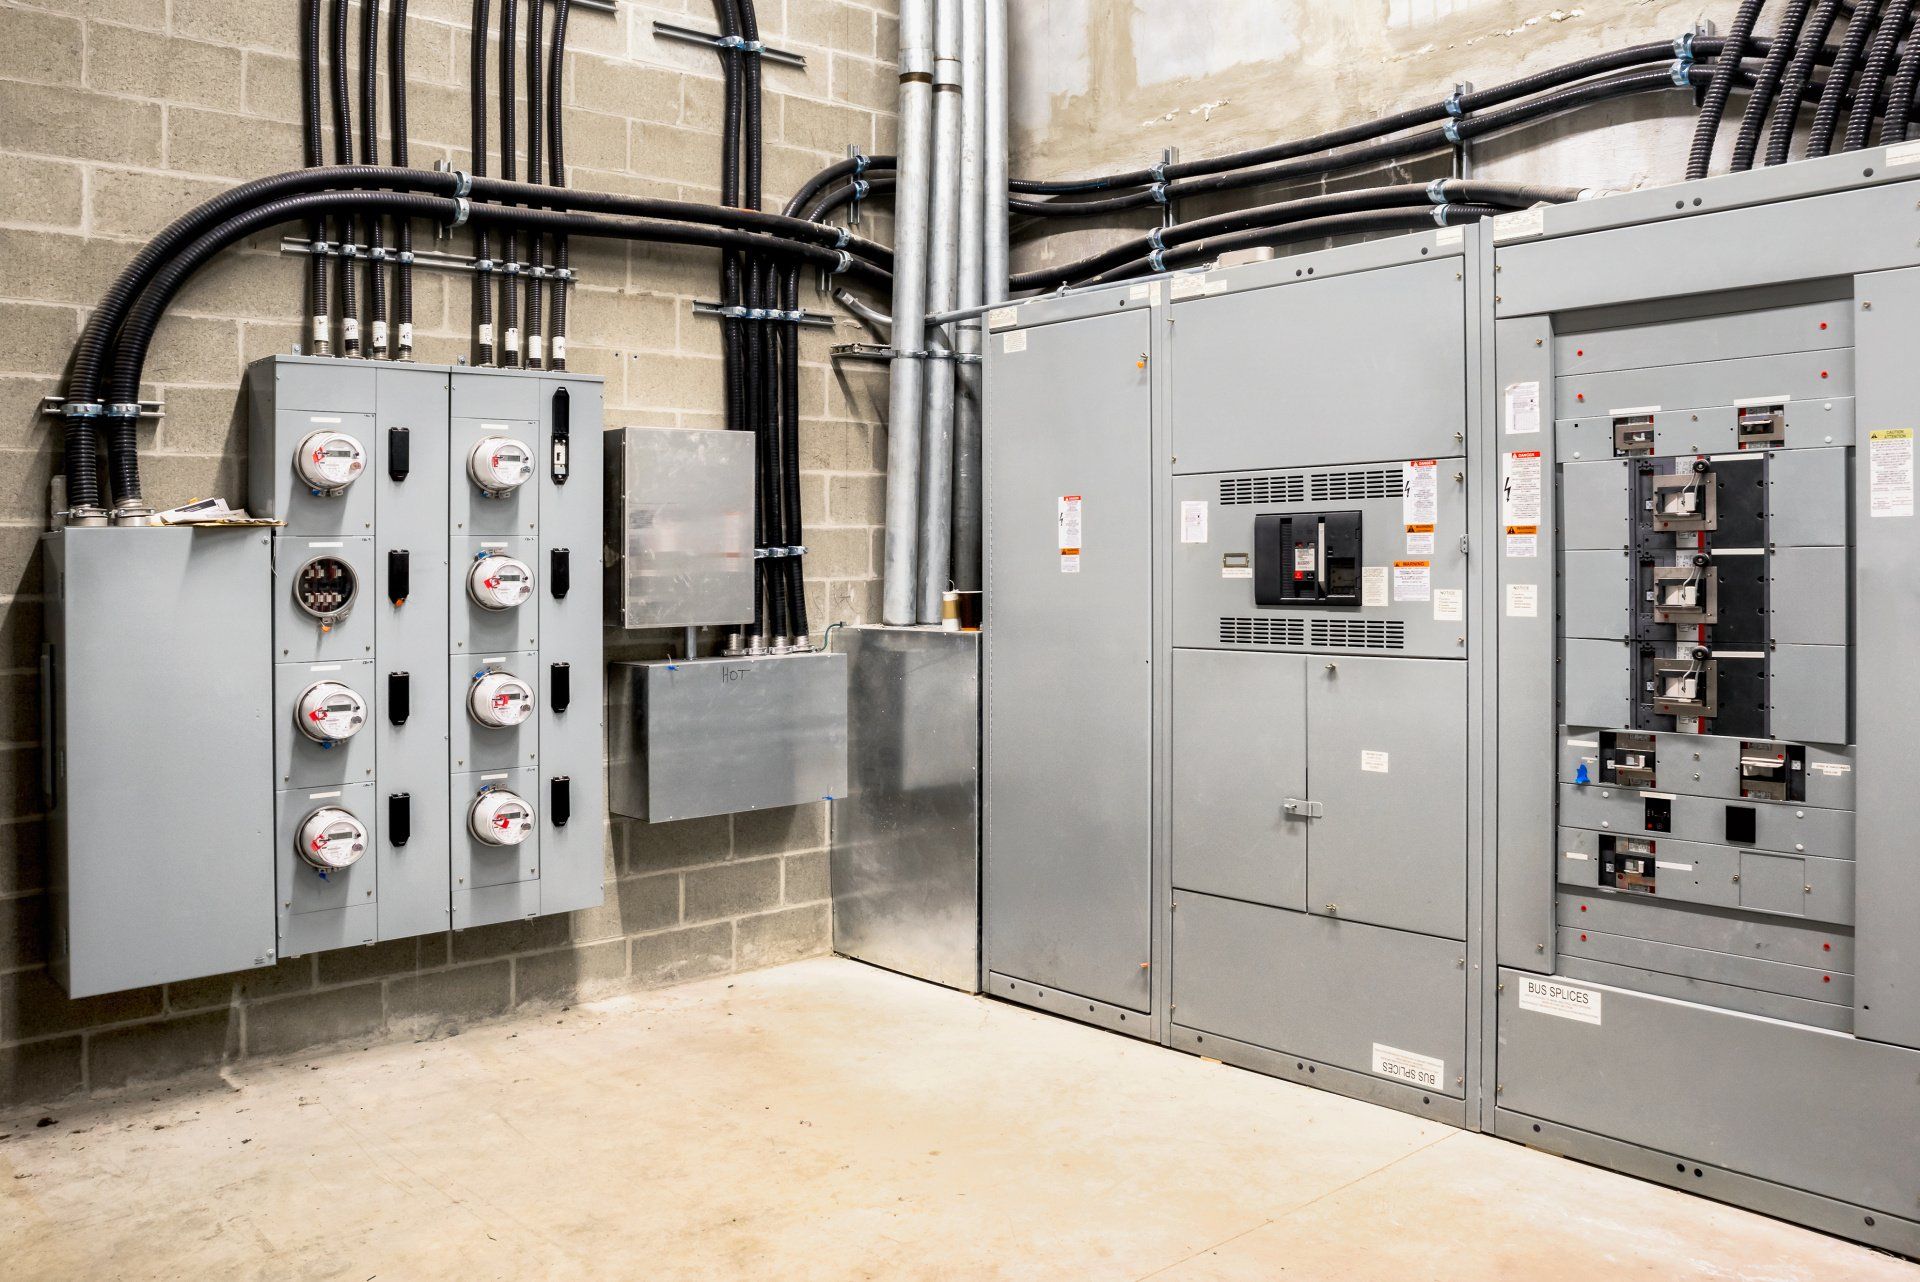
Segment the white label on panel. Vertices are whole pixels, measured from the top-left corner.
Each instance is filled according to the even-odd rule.
[[[1656,860],[1656,867],[1659,869],[1684,872],[1690,872],[1694,870],[1694,865],[1689,863],[1682,863]]]
[[[1362,608],[1383,608],[1389,605],[1389,568],[1384,566],[1364,566],[1362,572]]]
[[[1316,568],[1316,548],[1301,546],[1296,546],[1293,553],[1293,566],[1296,576],[1313,573]]]
[[[1435,549],[1435,536],[1431,526],[1408,526],[1406,534],[1406,552],[1411,557],[1432,557]]]
[[[1208,526],[1209,506],[1206,500],[1186,500],[1181,502],[1181,543],[1202,544],[1208,543]]]
[[[1536,976],[1520,976],[1517,981],[1519,985],[1518,1003],[1521,1009],[1596,1025],[1603,1024],[1603,993]]]
[[[1885,154],[1885,164],[1889,167],[1896,167],[1920,162],[1920,141],[1909,141],[1887,147]]]
[[[1540,384],[1537,380],[1508,385],[1505,389],[1505,431],[1510,434],[1538,434],[1541,429],[1540,400]]]
[[[1534,207],[1497,216],[1492,220],[1495,244],[1544,234],[1544,207]]]
[[[1505,612],[1508,618],[1538,618],[1538,585],[1515,583],[1506,585],[1505,594]]]
[[[1443,1060],[1416,1054],[1374,1042],[1372,1049],[1372,1071],[1376,1074],[1428,1090],[1443,1090],[1445,1067]]]
[[[1128,290],[1128,301],[1146,301],[1151,300],[1153,292],[1153,286],[1148,283],[1131,285]]]
[[[1504,452],[1502,460],[1502,525],[1540,526],[1542,513],[1542,453],[1538,451]]]
[[[1439,229],[1435,233],[1435,247],[1444,247],[1461,244],[1464,240],[1464,227],[1448,227]]]
[[[1000,307],[990,311],[987,318],[989,330],[996,330],[1014,324],[1016,319],[1016,309],[1012,307]]]
[[[1505,537],[1505,555],[1510,558],[1538,558],[1538,539],[1536,526],[1507,526]]]
[[[1433,593],[1433,616],[1436,621],[1456,622],[1464,620],[1464,591],[1460,589],[1435,589]]]
[[[1911,517],[1914,513],[1914,432],[1910,429],[1872,430],[1870,448],[1871,490],[1870,511],[1872,517]]]
[[[1564,858],[1579,861],[1587,861],[1591,858],[1588,853],[1576,851],[1563,851]]]
[[[1251,579],[1255,576],[1251,566],[1223,566],[1221,573],[1222,579]]]
[[[1170,284],[1170,299],[1180,300],[1203,296],[1205,291],[1204,280],[1200,275],[1188,274],[1173,277]]]
[[[1083,532],[1083,498],[1079,495],[1068,495],[1059,497],[1057,514],[1060,567],[1062,573],[1079,573]]]
[[[1823,762],[1810,763],[1809,769],[1814,772],[1831,777],[1843,776],[1851,772],[1852,766],[1847,763]]]
[[[1364,772],[1379,773],[1390,773],[1390,754],[1384,751],[1364,750],[1361,753],[1361,768]]]
[[[1017,330],[1003,335],[1003,352],[1010,354],[1026,351],[1028,343],[1028,336],[1026,330]]]
[[[1393,568],[1393,595],[1395,601],[1425,602],[1431,599],[1431,569],[1429,561],[1421,560],[1395,561]]]
[[[1407,461],[1403,469],[1403,523],[1409,527],[1432,527],[1437,521],[1437,459]]]

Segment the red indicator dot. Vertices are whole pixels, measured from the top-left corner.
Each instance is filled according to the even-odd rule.
[[[1819,329],[1822,331],[1826,331],[1828,328],[1828,323],[1823,321],[1819,325]]]
[[[1821,379],[1825,380],[1829,378],[1829,371],[1822,370],[1820,375]]]
[[[1576,356],[1584,356],[1584,349],[1576,349]]]
[[[1580,937],[1581,941],[1584,942],[1588,941],[1588,934],[1582,933]]]
[[[1826,943],[1823,943],[1823,951],[1831,951],[1831,946],[1830,942]]]
[[[1831,983],[1831,975],[1827,975],[1823,977],[1823,983]]]
[[[1588,911],[1587,905],[1582,904],[1580,907],[1580,912],[1584,913]]]
[[[1576,400],[1580,402],[1584,402],[1584,393],[1576,393]]]

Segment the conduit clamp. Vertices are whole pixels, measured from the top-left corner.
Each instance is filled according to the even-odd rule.
[[[342,242],[340,249],[341,256],[345,259],[352,259],[358,256],[359,251],[359,247],[356,243],[350,242]]]
[[[408,266],[415,262],[415,256],[413,250],[399,250],[396,255],[397,261]]]
[[[320,256],[330,255],[334,250],[331,243],[323,239],[309,242],[308,249],[310,253]]]
[[[1429,202],[1438,205],[1443,205],[1448,202],[1447,185],[1448,179],[1436,178],[1427,185],[1426,195]]]
[[[1151,186],[1149,190],[1153,202],[1160,205],[1168,204],[1167,184],[1163,182],[1157,182]]]
[[[369,248],[368,253],[369,258],[376,263],[383,263],[389,259],[389,252],[382,246],[374,246]]]
[[[1461,121],[1457,119],[1449,119],[1443,127],[1443,133],[1449,143],[1458,146],[1462,140],[1459,127]]]
[[[865,173],[869,164],[869,157],[863,153],[856,153],[852,158],[853,165],[852,174],[857,178]]]
[[[835,227],[836,237],[833,248],[838,249],[844,249],[851,239],[850,231],[844,227]]]
[[[1162,249],[1154,248],[1147,257],[1153,272],[1159,273],[1167,270],[1164,260]]]
[[[454,199],[454,217],[449,226],[454,229],[463,226],[468,220],[470,209],[470,202],[464,197],[457,195]]]
[[[1676,58],[1689,62],[1695,59],[1694,46],[1697,32],[1691,30],[1675,38],[1672,45]]]
[[[472,174],[468,171],[454,169],[450,171],[455,179],[455,189],[453,194],[457,197],[465,197],[470,195],[472,187]]]
[[[1439,204],[1432,209],[1432,217],[1437,226],[1444,227],[1449,225],[1449,214],[1451,206],[1444,204]]]
[[[483,274],[488,274],[494,271],[496,266],[494,260],[490,258],[481,258],[476,260],[474,265],[476,272]]]
[[[863,179],[856,179],[852,185],[852,201],[856,204],[867,196],[871,190],[871,185]]]
[[[837,253],[835,265],[827,271],[829,275],[835,275],[843,273],[849,270],[853,261],[852,256],[842,249]]]
[[[499,269],[504,275],[511,276],[517,276],[521,271],[521,265],[516,261],[510,260],[500,265]]]
[[[105,412],[105,407],[99,402],[67,402],[62,408],[62,416],[70,418],[92,418],[102,416]]]
[[[1676,87],[1685,88],[1691,88],[1691,71],[1694,64],[1690,58],[1682,58],[1674,61],[1670,69],[1670,75],[1673,83]]]
[[[138,402],[120,402],[106,405],[106,416],[110,418],[137,419],[140,414],[141,408]]]
[[[565,282],[570,282],[576,279],[576,272],[570,268],[556,266],[550,270],[550,274],[554,279]]]
[[[1456,85],[1448,97],[1444,100],[1443,105],[1447,115],[1457,119],[1464,114],[1463,96],[1466,90],[1464,85]]]
[[[1147,238],[1151,249],[1158,251],[1166,248],[1163,238],[1163,228],[1157,227],[1149,231]]]

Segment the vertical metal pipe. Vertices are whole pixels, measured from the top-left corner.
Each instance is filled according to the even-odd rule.
[[[984,303],[985,80],[986,0],[960,0],[962,23],[962,82],[958,306],[963,310],[980,307]],[[953,512],[953,578],[956,588],[965,592],[979,591],[981,579],[981,383],[982,317],[974,316],[956,323],[958,352],[965,358],[956,368],[957,383]]]
[[[921,447],[921,406],[925,361],[920,357],[925,344],[926,280],[933,73],[932,0],[902,0],[900,11],[900,117],[895,204],[894,349],[898,354],[891,364],[889,404],[886,511],[883,562],[883,623],[910,626],[916,619],[917,544]]]
[[[983,196],[985,220],[984,271],[984,303],[1004,302],[1009,294],[1008,79],[1007,0],[985,0],[984,155],[985,188]]]
[[[957,264],[960,214],[959,187],[962,94],[960,0],[935,0],[932,173],[927,306],[936,313],[954,310],[957,297]],[[927,360],[925,374],[920,505],[918,622],[931,625],[940,622],[941,599],[951,577],[952,500],[955,381],[954,360]],[[947,352],[958,350],[948,333],[937,335]]]

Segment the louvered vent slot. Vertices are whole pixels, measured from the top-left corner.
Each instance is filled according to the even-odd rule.
[[[1307,630],[1306,621],[1297,617],[1272,618],[1222,617],[1219,622],[1219,639],[1222,644],[1277,646],[1300,646],[1306,643]]]
[[[1313,501],[1345,502],[1366,499],[1393,498],[1403,496],[1403,471],[1398,467],[1317,474],[1311,477],[1310,495]]]
[[[1246,504],[1267,505],[1291,504],[1305,501],[1307,489],[1306,477],[1296,474],[1227,477],[1219,480],[1219,502],[1224,505]]]
[[[1316,647],[1332,647],[1352,649],[1398,650],[1404,649],[1404,623],[1395,621],[1330,618],[1314,618],[1308,621],[1309,644]]]

